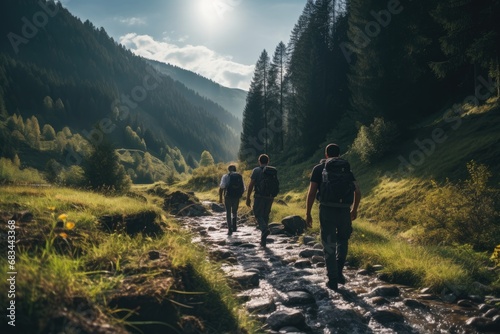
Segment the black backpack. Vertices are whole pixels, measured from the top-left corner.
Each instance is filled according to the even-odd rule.
[[[350,165],[346,160],[338,158],[331,158],[325,161],[322,174],[322,182],[320,188],[318,199],[322,205],[338,207],[350,207],[354,200],[354,192],[355,188],[353,176],[350,167]]]
[[[260,177],[257,181],[256,188],[256,194],[265,197],[276,197],[279,192],[279,182],[277,174],[277,168],[270,166],[264,166],[262,170]]]
[[[226,196],[228,197],[235,198],[239,198],[243,195],[244,191],[244,185],[242,175],[236,172],[231,172],[233,173],[229,173],[229,180],[228,184],[226,188]]]

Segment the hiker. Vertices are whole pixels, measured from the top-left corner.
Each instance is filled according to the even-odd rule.
[[[311,176],[306,205],[306,223],[310,228],[312,224],[311,210],[316,197],[320,200],[319,215],[322,242],[323,246],[328,279],[327,286],[334,291],[338,291],[338,284],[345,284],[345,278],[342,272],[346,260],[348,249],[348,241],[352,232],[352,220],[356,219],[361,196],[361,192],[347,161],[339,158],[340,152],[339,146],[335,144],[328,144],[325,150],[325,158],[313,168]]]
[[[228,173],[223,175],[221,179],[219,191],[219,202],[222,203],[222,197],[224,193],[224,201],[226,212],[226,216],[228,228],[228,235],[232,235],[232,233],[237,231],[237,213],[240,199],[243,194],[245,190],[243,179],[241,174],[237,173],[235,165],[232,164],[228,166]]]
[[[266,247],[267,237],[270,233],[268,226],[270,213],[274,198],[279,193],[279,182],[277,176],[277,170],[273,167],[268,165],[269,163],[269,157],[265,154],[261,154],[258,159],[259,166],[253,169],[247,192],[246,205],[251,208],[251,194],[255,187],[253,212],[261,232],[261,238],[260,243],[262,247]]]

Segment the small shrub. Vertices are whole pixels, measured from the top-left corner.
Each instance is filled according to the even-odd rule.
[[[362,125],[355,140],[354,141],[351,148],[354,153],[359,156],[362,161],[368,164],[372,162],[375,157],[380,157],[389,150],[389,145],[398,135],[397,126],[392,122],[387,122],[382,118],[375,118],[372,124],[368,126]]]
[[[487,184],[491,174],[486,166],[471,162],[466,165],[470,176],[468,180],[454,184],[448,181],[444,185],[440,186],[434,183],[434,188],[427,195],[423,201],[421,210],[418,218],[424,228],[424,232],[420,237],[420,241],[433,243],[450,244],[454,243],[463,244],[470,244],[477,250],[491,250],[500,242],[500,232],[498,226],[497,196],[498,190],[491,188]]]

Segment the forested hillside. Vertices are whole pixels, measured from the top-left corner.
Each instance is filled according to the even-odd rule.
[[[30,0],[13,1],[9,0],[1,3],[0,33],[3,37],[0,46],[0,115],[1,156],[13,158],[17,153],[23,163],[36,163],[35,167],[40,168],[51,158],[64,165],[75,163],[74,156],[86,157],[89,142],[101,140],[103,133],[117,148],[138,149],[170,165],[171,173],[182,172],[195,165],[204,149],[209,151],[217,161],[234,159],[237,151],[237,135],[240,125],[237,119],[215,103],[197,94],[180,83],[165,75],[159,73],[143,59],[134,55],[107,35],[103,28],[97,28],[90,21],[83,22],[73,16],[59,3]],[[136,155],[136,167],[144,163],[142,156]],[[185,160],[192,163],[187,166]],[[149,177],[141,181],[154,179]]]
[[[238,125],[241,129],[241,120],[246,98],[247,92],[243,90],[235,88],[227,88],[213,81],[195,73],[173,65],[150,60],[148,60],[157,70],[168,75],[174,79],[182,83],[187,87],[195,91],[199,94],[217,103],[240,120]]]
[[[430,0],[418,1],[308,0],[287,45],[281,42],[272,54],[264,50],[258,60],[244,111],[242,140],[239,155],[242,160],[253,161],[256,154],[268,152],[282,161],[300,161],[315,154],[327,141],[337,142],[346,150],[351,147],[368,163],[376,157],[380,160],[393,144],[412,134],[408,130],[428,116],[452,107],[454,103],[484,104],[490,97],[499,96],[499,64],[500,32],[496,20],[500,13],[500,3],[496,1],[434,1]],[[452,109],[448,119],[452,118],[463,111]],[[381,140],[373,140],[376,131],[382,131]],[[371,142],[368,146],[361,145],[363,138]]]

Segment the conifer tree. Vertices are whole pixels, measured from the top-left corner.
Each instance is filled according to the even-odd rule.
[[[243,117],[243,131],[241,137],[241,141],[239,155],[240,160],[245,161],[254,161],[256,156],[262,153],[266,153],[268,148],[269,129],[268,128],[268,100],[269,70],[270,68],[269,57],[266,50],[263,50],[256,64],[254,74],[247,97]]]

